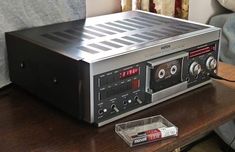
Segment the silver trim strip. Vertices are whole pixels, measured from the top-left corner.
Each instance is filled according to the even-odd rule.
[[[146,67],[146,83],[144,84],[146,84],[145,88],[145,92],[151,92],[150,85],[150,77],[151,67],[147,66]]]
[[[218,49],[217,61],[218,62],[220,57],[221,47],[222,40],[221,42],[222,38],[222,30],[220,30],[219,33],[219,38],[220,40],[218,46],[219,44]],[[219,64],[217,63],[216,72],[217,75],[218,73]]]
[[[188,56],[188,52],[178,52],[180,53],[176,53],[171,55],[165,56],[161,58],[158,58],[154,60],[149,61],[148,63],[153,67],[160,64],[170,62],[168,61],[172,61],[180,58],[187,57]]]
[[[160,100],[157,102],[153,102],[142,107],[140,107],[138,108],[123,114],[117,116],[111,119],[101,122],[97,124],[98,126],[99,127],[100,127],[107,124],[119,119],[132,114],[145,109],[155,105],[162,102],[177,96],[192,90],[198,88],[207,84],[211,82],[213,80],[209,80],[205,82],[204,82],[192,87],[185,90],[172,95]]]
[[[148,95],[152,101],[153,102],[157,102],[162,100],[160,99],[163,99],[173,94],[175,94],[179,92],[183,91],[187,89],[187,86],[188,82],[186,81],[184,82],[183,82],[179,84],[173,86],[157,92],[153,93],[148,93]]]
[[[93,70],[93,66],[90,65],[90,123],[93,123],[94,121],[94,81],[92,72]]]

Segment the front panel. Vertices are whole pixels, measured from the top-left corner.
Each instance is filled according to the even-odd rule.
[[[138,109],[142,109],[152,104],[161,102],[165,99],[174,94],[179,94],[210,80],[210,74],[216,73],[217,66],[218,46],[218,42],[213,42],[180,51],[172,54],[127,66],[100,74],[94,76],[94,120],[97,125],[105,124],[111,121],[129,114]]]
[[[118,69],[101,74],[94,77],[94,89],[95,109],[94,107],[95,115],[95,122],[101,122],[112,118],[116,116],[132,110],[141,106],[148,103],[145,99],[145,83],[146,63],[142,62]]]

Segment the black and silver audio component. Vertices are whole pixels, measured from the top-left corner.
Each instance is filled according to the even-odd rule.
[[[148,108],[161,102],[199,87],[211,82],[209,74],[216,73],[217,68],[220,34],[220,29],[210,26],[144,12],[140,11],[127,12],[91,18],[12,32],[6,33],[6,37],[11,81],[68,113],[78,118],[97,125],[101,126],[123,117]]]

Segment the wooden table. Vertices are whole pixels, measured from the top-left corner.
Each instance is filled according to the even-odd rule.
[[[23,90],[15,86],[11,86],[0,91],[0,151],[7,152],[25,152],[29,151],[36,152],[73,152],[77,151],[82,152],[93,152],[98,151],[117,152],[134,151],[138,152],[147,151],[155,151],[160,152],[167,151],[171,151],[178,147],[185,145],[203,136],[218,126],[234,118],[235,118],[235,83],[222,82],[218,81],[186,94],[182,95],[158,105],[105,126],[100,128],[97,128],[84,122],[75,120],[64,113],[54,108]],[[140,118],[156,115],[160,114],[179,127],[179,135],[178,137],[131,148],[114,132],[114,125],[117,123]],[[235,79],[235,67],[220,63],[219,74],[231,79]]]

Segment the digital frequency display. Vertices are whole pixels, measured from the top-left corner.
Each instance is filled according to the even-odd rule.
[[[119,75],[120,79],[122,79],[136,75],[138,75],[140,71],[139,68],[140,67],[134,67],[136,68],[132,68],[124,71],[121,71]]]

